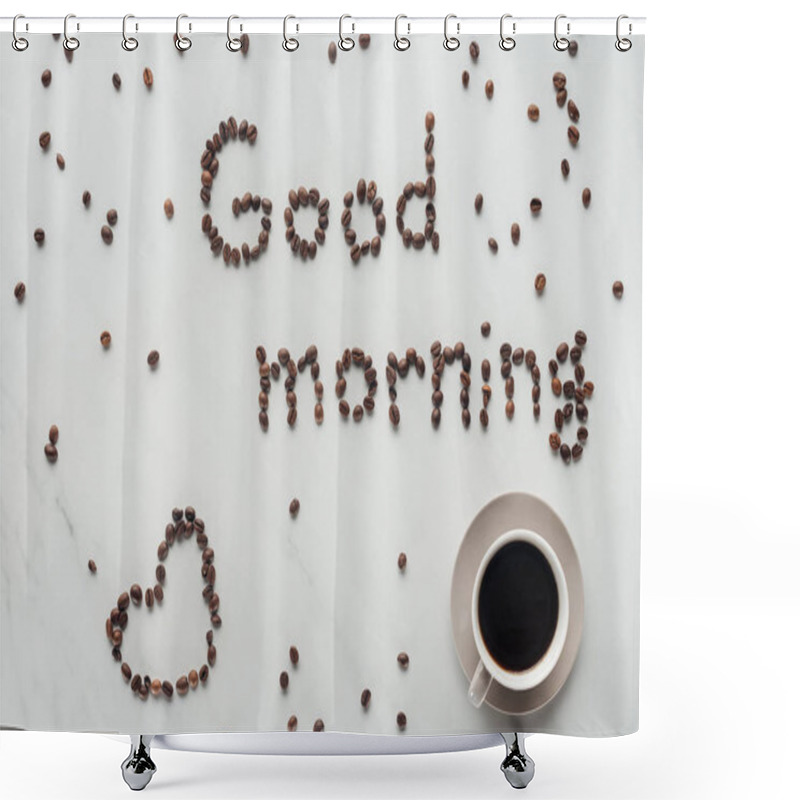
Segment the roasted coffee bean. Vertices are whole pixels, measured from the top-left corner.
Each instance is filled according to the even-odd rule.
[[[412,242],[414,249],[423,249],[425,242],[425,238],[424,233],[418,232],[413,234]]]
[[[172,219],[174,215],[174,206],[172,200],[168,197],[164,202],[164,210],[165,214],[168,219]]]
[[[88,208],[91,202],[91,193],[87,190],[85,190],[82,195],[82,201],[85,207]]]
[[[469,428],[471,423],[471,413],[468,408],[462,408],[462,423],[465,428]]]
[[[556,396],[560,396],[562,392],[562,387],[560,379],[554,375],[551,382],[551,387],[553,392]]]
[[[331,64],[335,63],[337,55],[337,47],[335,42],[331,41],[328,46],[328,57]]]
[[[170,681],[164,680],[166,681],[162,681],[161,687],[161,691],[164,696],[168,698],[168,699],[172,697],[173,693],[173,687]]]
[[[107,213],[106,217],[108,222],[110,226],[115,226],[118,220],[118,212],[112,208]]]
[[[573,57],[577,54],[578,50],[578,43],[576,39],[571,39],[569,43],[568,50],[569,55]]]
[[[176,682],[175,688],[178,694],[182,696],[187,694],[189,688],[188,681],[188,677],[185,675],[181,675]]]
[[[480,328],[482,336],[485,338],[489,336],[491,331],[491,324],[487,321],[482,323]]]
[[[510,419],[514,416],[515,407],[514,400],[508,399],[505,406],[505,412],[508,419]]]
[[[550,359],[548,363],[548,368],[551,376],[555,376],[558,371],[558,362],[554,359]]]
[[[571,98],[567,104],[568,114],[570,119],[575,123],[579,122],[580,117],[580,113],[577,106]]]
[[[397,661],[402,669],[407,669],[409,665],[409,657],[407,653],[402,650],[397,656]]]
[[[566,158],[561,160],[561,171],[564,178],[568,177],[570,170],[570,166],[568,161]]]
[[[169,553],[169,546],[167,541],[162,541],[158,547],[158,557],[160,561],[164,561]]]
[[[129,607],[130,599],[130,595],[126,592],[124,592],[118,597],[117,606],[120,612],[124,611]]]
[[[141,675],[137,673],[133,677],[130,682],[130,687],[133,692],[138,692],[140,687],[142,686],[142,679]]]
[[[104,242],[108,245],[112,244],[113,238],[113,233],[110,227],[103,225],[101,229],[101,237]]]
[[[45,150],[48,148],[51,141],[51,134],[47,131],[40,133],[39,140],[40,149]]]
[[[397,725],[400,730],[405,730],[407,723],[407,718],[404,712],[401,711],[397,713],[396,719]]]
[[[52,74],[49,69],[45,69],[42,73],[41,77],[41,81],[44,87],[49,87],[52,79]]]
[[[155,696],[160,696],[162,689],[162,684],[160,679],[153,679],[150,686],[151,693]]]
[[[565,422],[572,418],[573,412],[573,403],[566,403],[562,410],[563,415]]]
[[[120,668],[126,682],[130,682],[132,675],[132,671],[129,665],[125,662],[123,662]]]
[[[612,287],[613,294],[617,299],[621,299],[623,295],[624,289],[623,283],[620,281],[615,281]]]
[[[339,404],[339,411],[341,416],[346,418],[349,416],[350,410],[349,403],[345,400],[341,400]]]
[[[370,43],[370,34],[361,33],[358,38],[359,46],[363,49],[367,49]]]
[[[49,432],[49,441],[55,446],[58,442],[59,434],[59,428],[55,425],[51,425]]]
[[[583,403],[578,402],[576,406],[576,415],[581,422],[585,422],[588,418],[588,410],[587,406]]]
[[[582,330],[577,330],[574,337],[576,343],[579,347],[583,347],[587,344],[588,338],[586,333]]]
[[[483,428],[488,427],[489,420],[488,415],[486,408],[481,408],[479,416],[480,422]]]
[[[565,397],[570,398],[574,397],[575,393],[575,386],[574,381],[568,380],[563,383],[562,387],[563,393]]]
[[[291,663],[296,666],[299,661],[299,652],[296,646],[290,646],[289,651],[289,655]]]
[[[577,431],[577,437],[580,442],[585,442],[588,438],[588,429],[584,426],[580,426]]]
[[[509,376],[505,382],[505,391],[506,397],[510,399],[513,398],[514,394],[515,385],[513,376]]]
[[[556,354],[558,361],[562,363],[566,361],[569,353],[569,346],[566,342],[562,342],[557,346]]]
[[[289,677],[288,672],[282,671],[279,676],[279,683],[280,687],[283,691],[287,690],[289,683]]]
[[[562,443],[560,450],[560,454],[562,458],[565,463],[569,463],[571,459],[571,452],[570,447],[566,443]]]
[[[249,125],[247,120],[243,119],[239,124],[238,133],[238,137],[240,141],[244,141],[246,137]]]
[[[65,161],[64,157],[61,153],[57,153],[56,160],[58,168],[63,171],[65,168]]]
[[[469,394],[467,388],[462,388],[460,395],[460,401],[462,408],[467,408],[469,404]]]
[[[516,366],[521,365],[525,357],[525,353],[523,348],[519,347],[514,350],[512,354],[511,359]]]
[[[141,586],[137,584],[133,584],[130,589],[130,597],[133,603],[138,606],[141,603],[143,594]]]
[[[208,678],[209,674],[209,666],[205,664],[201,666],[198,675],[199,679],[201,683],[205,684]]]
[[[491,237],[489,237],[488,242],[489,249],[494,253],[496,253],[498,249],[498,245],[495,239]]]
[[[471,58],[473,62],[477,62],[479,56],[480,50],[478,43],[476,41],[472,41],[469,46],[469,53]]]
[[[558,433],[553,432],[549,436],[549,442],[550,446],[553,451],[558,451],[560,447],[561,443],[560,437]]]
[[[540,116],[540,112],[539,107],[535,104],[531,104],[528,106],[527,113],[528,119],[534,122],[538,121]]]
[[[582,364],[577,364],[574,371],[575,373],[575,378],[577,383],[580,384],[583,382],[585,375],[585,369]]]
[[[431,421],[434,427],[438,429],[441,419],[441,412],[440,408],[436,407],[432,409],[431,417]]]
[[[554,86],[557,90],[565,88],[566,84],[566,76],[561,72],[556,71],[553,75],[553,78],[552,78]]]
[[[157,350],[153,350],[148,354],[147,361],[148,365],[153,369],[158,365],[160,359],[160,355]]]
[[[297,410],[294,406],[289,409],[287,416],[287,422],[292,428],[296,424],[297,416]]]
[[[431,133],[433,131],[435,123],[435,117],[432,111],[427,111],[425,118],[425,128],[427,133]]]
[[[462,75],[462,85],[464,89],[468,88],[469,84],[469,80],[470,76],[468,71],[467,70],[463,70]]]
[[[490,79],[486,81],[485,88],[485,92],[487,99],[492,99],[494,92],[494,82]]]
[[[145,604],[147,608],[152,608],[154,604],[154,596],[153,589],[148,587],[145,592]]]
[[[512,354],[512,347],[509,342],[505,342],[500,345],[499,353],[502,360],[506,361],[510,359]]]
[[[535,216],[539,215],[541,211],[542,207],[542,203],[541,199],[535,197],[530,200],[530,207],[531,213]]]
[[[391,422],[394,427],[398,427],[400,420],[400,414],[399,409],[395,403],[391,403],[389,410],[389,417]]]
[[[370,703],[371,697],[371,692],[367,687],[362,692],[360,701],[363,708],[368,708]]]
[[[576,126],[570,125],[568,129],[568,138],[571,145],[576,146],[579,140],[580,136],[579,130]]]
[[[45,237],[45,231],[41,228],[37,228],[34,232],[34,239],[36,243],[40,245],[44,243]]]
[[[256,125],[251,124],[247,127],[246,136],[247,139],[250,144],[254,144],[257,138],[258,133]]]
[[[582,351],[579,346],[575,345],[570,350],[570,359],[573,364],[579,362],[582,355]]]
[[[567,91],[564,89],[559,89],[556,93],[556,101],[559,108],[563,107],[567,101]]]
[[[97,568],[96,564],[93,559],[89,559],[88,564],[89,571],[93,574],[97,573]]]
[[[313,730],[315,732],[324,732],[324,724],[323,720],[318,718],[314,721]]]
[[[481,212],[483,205],[483,195],[480,193],[478,193],[475,198],[474,205],[476,212],[479,213]]]
[[[48,442],[44,447],[44,451],[48,462],[53,463],[57,461],[58,457],[58,453],[57,449],[53,444]]]
[[[365,199],[366,195],[367,188],[365,179],[361,178],[357,181],[356,198],[360,204],[363,204]]]
[[[216,649],[213,644],[209,644],[207,651],[207,661],[209,666],[212,667],[215,665],[216,659]]]
[[[144,79],[144,84],[148,89],[152,89],[153,85],[153,72],[149,67],[145,67],[142,76]]]
[[[587,187],[583,189],[582,196],[582,202],[585,208],[588,208],[591,202],[591,190]]]
[[[562,409],[556,409],[554,415],[554,419],[555,425],[558,430],[562,429],[564,421],[564,415]]]

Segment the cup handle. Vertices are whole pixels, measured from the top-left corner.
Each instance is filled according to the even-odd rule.
[[[468,691],[468,699],[476,708],[481,706],[487,695],[492,682],[492,676],[484,665],[482,660],[479,660]]]

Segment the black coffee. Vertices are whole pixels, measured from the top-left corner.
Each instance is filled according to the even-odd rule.
[[[546,558],[538,548],[526,541],[513,541],[500,548],[488,563],[478,594],[478,618],[482,636],[489,653],[504,670],[519,672],[527,670],[536,664],[546,652],[555,634],[559,611],[558,592],[554,574]]]

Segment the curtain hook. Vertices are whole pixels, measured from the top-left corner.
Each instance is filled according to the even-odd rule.
[[[408,50],[411,45],[410,39],[406,37],[399,37],[399,21],[402,19],[407,19],[406,15],[402,14],[395,17],[395,38],[394,47],[399,51],[403,51]],[[408,33],[410,33],[410,23],[407,24],[408,29]]]
[[[628,38],[621,38],[620,33],[620,24],[623,19],[629,19],[628,15],[621,15],[617,17],[616,26],[616,37],[615,48],[621,52],[626,52],[630,50],[632,46],[632,41]],[[632,34],[632,27],[630,23],[628,23],[628,34]]]
[[[232,15],[228,17],[227,26],[227,38],[226,47],[231,52],[238,52],[242,47],[242,42],[240,38],[232,37],[231,32],[231,25],[232,21],[240,18],[236,15]]]
[[[182,52],[189,49],[192,45],[192,41],[190,38],[183,36],[180,30],[180,25],[181,19],[189,18],[187,14],[179,14],[176,19],[176,24],[175,45],[178,50]],[[191,24],[190,29],[191,31]]]
[[[80,41],[75,37],[69,36],[68,31],[68,23],[71,18],[74,19],[76,15],[71,13],[65,16],[64,21],[64,34],[63,47],[69,51],[75,51],[80,45]],[[79,29],[79,25],[75,24],[78,31]]]
[[[29,43],[27,39],[18,35],[17,30],[17,23],[19,19],[25,19],[24,15],[19,14],[13,17],[12,33],[13,37],[12,44],[13,49],[19,52],[26,50],[29,45]],[[27,22],[26,24],[26,32],[27,30]]]
[[[127,14],[123,16],[122,27],[122,48],[129,52],[136,50],[139,43],[137,38],[127,36],[127,23],[128,19],[133,19],[135,15]],[[138,23],[134,26],[138,32]]]
[[[567,19],[566,15],[560,14],[555,17],[554,26],[554,48],[559,51],[562,52],[568,49],[570,43],[568,38],[559,36],[558,25],[560,19]],[[567,21],[566,29],[566,33],[570,34],[570,23]]]
[[[297,18],[291,15],[287,15],[284,19],[283,28],[283,38],[284,40],[282,44],[284,50],[288,52],[292,52],[298,49],[299,45],[298,39],[293,37],[287,37],[287,21],[296,19]],[[299,31],[299,25],[296,25],[296,32]]]
[[[449,51],[456,51],[460,46],[460,39],[457,37],[460,32],[460,23],[456,21],[456,36],[449,36],[448,31],[448,24],[450,19],[457,19],[455,14],[447,14],[444,20],[444,38],[443,47]]]
[[[502,50],[507,51],[513,50],[516,45],[516,40],[511,36],[506,36],[504,33],[504,23],[506,19],[512,18],[512,14],[503,14],[500,20],[500,40],[499,45]],[[516,33],[516,24],[512,22],[512,33]]]
[[[343,24],[345,19],[352,19],[351,15],[345,14],[340,17],[339,24],[339,40],[338,45],[341,50],[346,51],[352,50],[355,45],[355,41],[350,37],[344,37],[343,32]]]

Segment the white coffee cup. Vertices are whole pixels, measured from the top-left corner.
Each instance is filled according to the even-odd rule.
[[[477,573],[473,589],[472,604],[472,626],[474,639],[480,658],[468,690],[468,699],[477,708],[484,702],[493,680],[512,690],[522,691],[532,689],[544,681],[552,671],[561,656],[566,639],[569,615],[569,601],[565,574],[563,568],[552,547],[539,533],[525,529],[513,529],[496,539],[484,555]],[[479,592],[487,566],[495,554],[506,545],[516,541],[528,542],[539,550],[546,559],[554,576],[558,594],[558,614],[555,632],[550,644],[542,657],[529,668],[523,671],[509,671],[495,661],[485,645],[480,628],[478,613]]]

